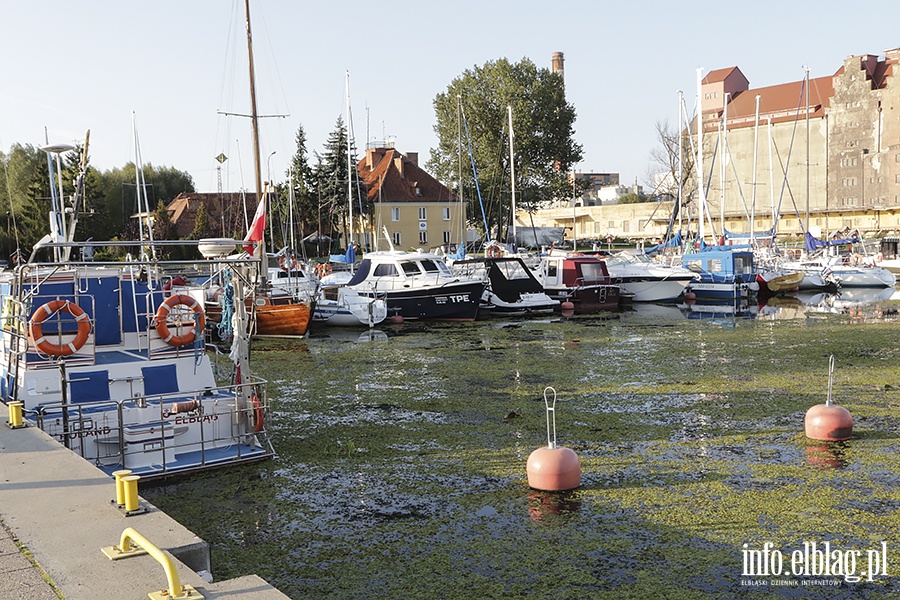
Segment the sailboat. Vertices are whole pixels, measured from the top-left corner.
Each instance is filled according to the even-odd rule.
[[[269,195],[266,191],[270,184],[262,184],[258,120],[255,84],[255,78],[249,0],[245,0],[251,109],[252,139],[257,195],[257,209],[251,226],[244,240],[244,249],[252,256],[260,260],[260,265],[255,283],[256,295],[252,308],[255,318],[255,336],[304,336],[308,331],[314,308],[313,302],[298,296],[280,286],[273,286],[268,277],[268,258],[265,251],[265,236],[267,208]]]
[[[448,257],[448,262],[453,273],[462,277],[482,279],[485,283],[480,309],[489,314],[516,315],[538,315],[550,313],[560,306],[560,301],[547,295],[542,284],[521,257],[508,252],[507,248],[495,240],[486,243],[484,257]],[[514,164],[512,107],[507,105],[509,134],[511,193],[511,205],[510,246],[515,247],[516,233],[515,229],[516,199]]]
[[[330,326],[371,327],[385,320],[388,316],[387,303],[383,295],[373,294],[365,295],[352,288],[346,287],[353,277],[356,260],[356,252],[353,237],[354,222],[353,215],[353,169],[351,141],[352,123],[350,108],[349,71],[346,75],[347,142],[348,196],[349,220],[351,233],[346,253],[342,259],[343,263],[347,265],[348,269],[331,272],[331,266],[326,263],[320,266],[327,267],[320,279],[316,293],[313,317],[314,322]]]

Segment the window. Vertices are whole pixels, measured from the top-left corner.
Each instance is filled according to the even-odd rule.
[[[395,208],[391,208],[391,220],[397,222],[395,221],[400,221],[400,211],[399,207],[393,207]]]
[[[403,261],[401,264],[401,268],[405,274],[411,276],[420,274],[420,269],[416,261]]]
[[[427,218],[427,211],[426,207],[419,207],[418,210],[418,216],[419,220],[426,220]]]
[[[443,211],[443,220],[448,221],[451,219],[451,214],[450,207],[444,207],[442,213]]]
[[[397,275],[397,271],[394,265],[389,263],[386,263],[377,265],[373,273],[374,276],[393,276]]]
[[[449,231],[444,231],[443,234],[443,243],[445,244],[449,244],[451,240],[451,232]]]
[[[400,246],[402,244],[401,239],[401,233],[399,232],[394,232],[392,236],[393,238],[393,242],[396,246]]]
[[[419,243],[422,244],[426,244],[428,243],[427,236],[427,231],[420,231],[419,234]]]

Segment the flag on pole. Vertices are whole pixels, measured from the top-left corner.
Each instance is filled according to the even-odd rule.
[[[253,254],[256,243],[259,243],[263,238],[266,222],[266,203],[265,194],[263,194],[259,202],[252,222],[244,241],[245,243],[243,247],[246,252]]]

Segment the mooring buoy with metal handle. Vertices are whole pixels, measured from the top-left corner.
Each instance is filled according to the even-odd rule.
[[[579,458],[573,450],[565,447],[558,447],[556,441],[555,406],[557,397],[556,390],[550,386],[544,389],[544,400],[546,409],[547,421],[548,446],[536,449],[529,456],[526,467],[529,486],[535,489],[547,491],[558,491],[574,489],[580,485],[580,479],[581,471]],[[552,391],[552,404],[548,393]]]
[[[829,361],[829,371],[827,395],[825,404],[819,404],[812,407],[805,414],[805,433],[807,437],[818,440],[831,441],[841,441],[850,439],[852,435],[853,419],[849,411],[845,408],[831,403],[833,382],[834,364],[834,356],[831,355]]]

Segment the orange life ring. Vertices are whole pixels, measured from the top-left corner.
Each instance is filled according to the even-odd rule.
[[[87,341],[91,330],[90,320],[82,308],[74,303],[67,300],[56,300],[44,304],[33,314],[29,322],[29,337],[39,351],[51,356],[69,356],[81,349]],[[58,345],[52,343],[43,336],[42,326],[46,319],[59,311],[63,311],[74,317],[77,323],[77,332],[75,338],[70,342]]]
[[[205,315],[199,302],[189,295],[183,294],[177,294],[166,299],[160,306],[155,315],[156,329],[161,339],[166,343],[175,347],[180,347],[194,343],[198,331],[202,331],[205,325]],[[200,316],[188,332],[178,337],[169,331],[167,320],[170,310],[179,305],[186,306]]]
[[[330,264],[326,263],[318,263],[315,268],[316,275],[320,278],[324,277],[332,272],[332,268]]]
[[[264,429],[264,412],[262,404],[256,392],[251,393],[250,402],[252,406],[251,415],[251,420],[253,427],[253,432],[258,433]]]
[[[288,272],[299,269],[299,263],[294,257],[287,254],[284,254],[280,257],[279,262],[280,268],[284,271]]]

